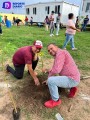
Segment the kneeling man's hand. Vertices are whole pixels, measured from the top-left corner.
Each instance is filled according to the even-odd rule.
[[[47,80],[46,80],[42,82],[42,84],[46,84],[47,86]]]
[[[39,86],[40,84],[39,80],[38,79],[38,78],[34,80],[36,86]]]
[[[47,69],[43,68],[42,71],[44,73],[48,73],[49,71],[49,69]]]

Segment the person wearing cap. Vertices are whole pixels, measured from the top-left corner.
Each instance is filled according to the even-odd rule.
[[[36,85],[38,86],[40,84],[35,72],[36,71],[34,71],[37,65],[38,61],[37,53],[39,53],[43,46],[41,41],[37,40],[36,40],[32,46],[25,46],[18,49],[13,56],[13,57],[12,61],[15,69],[14,69],[8,65],[6,65],[6,69],[8,73],[9,72],[15,77],[18,79],[24,78],[23,77],[23,75],[25,66],[26,64],[29,71],[30,74],[34,80],[35,84]]]
[[[51,37],[55,35],[53,34],[54,30],[54,11],[52,11],[50,17],[49,16],[50,26],[50,35]]]
[[[58,36],[59,31],[60,27],[60,18],[61,14],[59,12],[58,15],[56,18],[56,35]]]
[[[63,50],[59,48],[58,47],[58,46],[52,43],[48,45],[48,51],[50,55],[54,57],[54,63],[52,69],[48,70],[49,69],[43,69],[42,73],[43,72],[47,72],[49,73],[48,78],[47,80],[42,83],[46,83],[48,85],[51,97],[52,98],[44,103],[45,107],[50,108],[52,108],[56,106],[61,104],[61,97],[59,96],[58,89],[59,87],[64,88],[68,88],[70,89],[70,93],[68,95],[69,98],[73,98],[75,95],[77,91],[77,86],[79,85],[80,81],[80,73],[77,66],[76,65],[72,57],[68,51],[67,50]]]

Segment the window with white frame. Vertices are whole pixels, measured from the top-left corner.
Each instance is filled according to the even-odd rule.
[[[60,5],[56,5],[58,6],[55,6],[55,14],[61,13],[60,12]]]
[[[28,8],[26,8],[26,14],[29,15],[30,13],[30,9]]]
[[[90,3],[87,3],[86,8],[86,12],[90,12]]]
[[[37,10],[36,12],[36,8],[37,7],[33,8],[33,14],[35,14],[36,16]]]
[[[50,12],[50,8],[51,7],[47,6],[45,8],[46,13],[49,14]]]

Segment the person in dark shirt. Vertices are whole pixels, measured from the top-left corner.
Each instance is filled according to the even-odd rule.
[[[79,19],[77,15],[75,27],[78,28],[79,28]]]
[[[23,24],[22,20],[17,17],[15,21],[18,27],[20,24],[21,21]]]
[[[30,22],[31,27],[33,24],[33,17],[31,17]]]
[[[89,21],[88,14],[85,19],[84,17],[84,19],[83,24],[81,30],[81,31],[85,31],[86,29],[86,27]]]
[[[36,40],[32,46],[26,46],[22,47],[16,51],[14,55],[13,54],[13,58],[12,61],[15,68],[15,70],[8,65],[6,67],[7,72],[9,72],[18,79],[24,78],[23,77],[23,76],[25,65],[27,65],[27,67],[29,71],[29,72],[34,80],[36,86],[37,84],[37,86],[41,84],[40,83],[37,77],[35,72],[34,71],[36,67],[38,62],[38,58],[37,53],[39,53],[43,46],[41,41],[37,40]]]

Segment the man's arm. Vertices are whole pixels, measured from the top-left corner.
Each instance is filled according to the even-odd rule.
[[[88,18],[88,22],[89,24],[89,20]]]
[[[77,27],[69,26],[69,28],[70,28],[79,32],[80,32],[80,29],[75,28]]]
[[[61,54],[58,54],[57,59],[56,57],[52,68],[49,72],[48,78],[49,77],[53,75],[58,74],[59,74],[63,68],[63,67],[65,60],[65,56],[62,52]]]
[[[27,64],[28,69],[33,79],[34,79],[35,85],[38,85],[36,86],[40,85],[40,83],[33,69],[32,68],[32,64]]]

